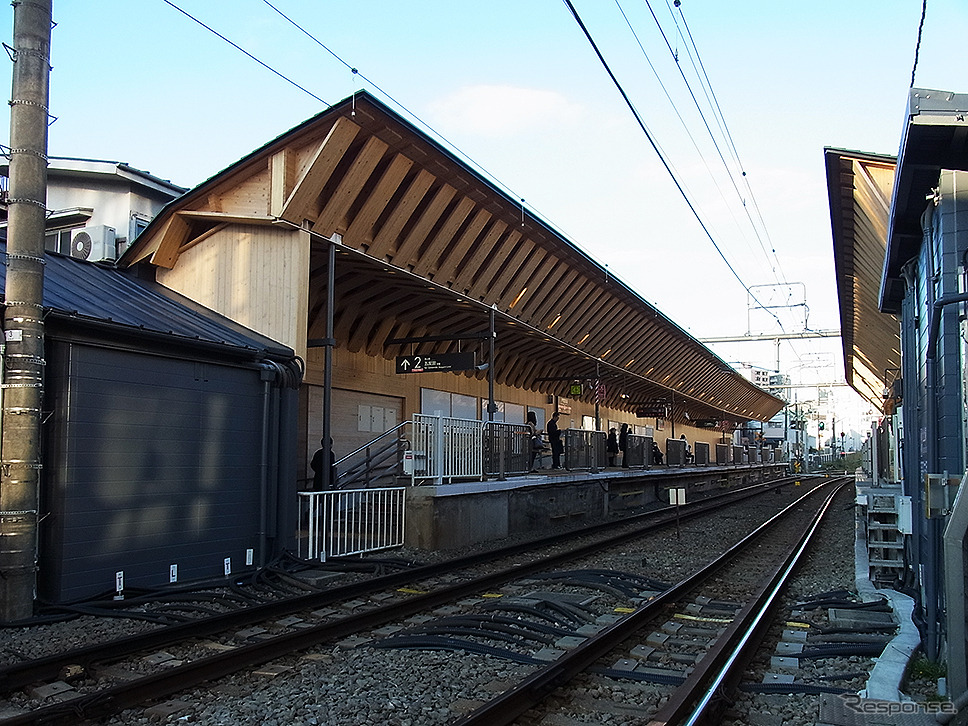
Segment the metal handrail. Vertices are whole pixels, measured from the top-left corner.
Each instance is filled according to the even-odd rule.
[[[400,430],[410,422],[404,421],[339,460],[336,464],[338,473],[334,485],[334,489],[346,489],[354,484],[369,488],[382,479],[394,479],[402,472],[402,453],[409,445],[408,440],[399,434]],[[361,454],[366,454],[364,458],[343,472],[340,465]]]
[[[411,423],[411,420],[405,420],[385,432],[371,441],[346,455],[336,462],[337,467],[351,457],[363,451],[377,442]]]

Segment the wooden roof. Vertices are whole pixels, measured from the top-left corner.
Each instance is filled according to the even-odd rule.
[[[336,339],[339,346],[387,358],[421,350],[385,343],[394,339],[487,330],[488,310],[495,308],[499,324],[494,377],[499,383],[551,393],[566,393],[568,379],[592,379],[598,365],[605,387],[602,403],[628,410],[643,402],[674,396],[679,417],[766,420],[782,408],[784,402],[753,385],[545,223],[368,94],[358,93],[262,147],[168,206],[125,254],[121,264],[145,263],[174,268],[180,253],[228,224],[279,225],[310,230],[317,237],[312,250],[308,339],[322,337],[326,278],[325,238],[341,235],[336,264]],[[437,353],[459,345],[435,343]]]
[[[878,301],[886,246],[891,190],[894,183],[895,157],[825,148],[825,156],[829,202],[834,243],[834,255],[841,321],[841,334],[847,383],[876,408],[883,411],[885,402],[882,393],[900,374],[900,324],[895,315],[879,312]]]

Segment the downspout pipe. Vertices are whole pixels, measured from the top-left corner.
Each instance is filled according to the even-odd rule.
[[[937,353],[937,344],[940,334],[941,312],[944,307],[953,304],[968,302],[968,292],[959,293],[942,296],[936,299],[932,306],[929,324],[929,334],[928,336],[925,355],[927,360],[935,360]],[[929,379],[929,384],[932,383]]]
[[[937,435],[938,431],[937,422],[937,351],[943,309],[950,305],[968,302],[968,292],[940,296],[935,300],[931,307],[928,336],[925,354],[925,385],[926,389],[925,402],[926,406],[925,423],[929,430],[926,437],[928,446],[926,463],[929,473],[937,472],[939,460]],[[927,657],[932,660],[938,660],[940,635],[938,621],[941,590],[935,582],[926,592],[925,615],[926,625],[925,649]],[[928,542],[928,565],[934,573],[943,572],[940,553],[935,552],[939,537],[939,524],[930,520],[926,524],[926,531]],[[926,573],[927,577],[933,581],[933,574]]]

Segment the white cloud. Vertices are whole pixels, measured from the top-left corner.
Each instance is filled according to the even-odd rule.
[[[459,129],[464,133],[504,137],[548,127],[579,116],[582,112],[581,106],[568,100],[564,95],[554,91],[502,85],[476,85],[463,87],[448,96],[431,103],[428,110],[437,123]]]

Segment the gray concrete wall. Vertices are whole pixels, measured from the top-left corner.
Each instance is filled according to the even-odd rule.
[[[693,501],[698,497],[783,476],[785,465],[730,467],[690,471],[679,469],[618,476],[588,475],[577,479],[552,481],[529,482],[522,480],[497,484],[487,482],[407,489],[406,546],[428,550],[453,549],[501,539],[508,536],[529,534],[538,535],[564,525],[575,527],[660,503],[668,504],[667,490],[672,487],[685,487],[688,501]]]

